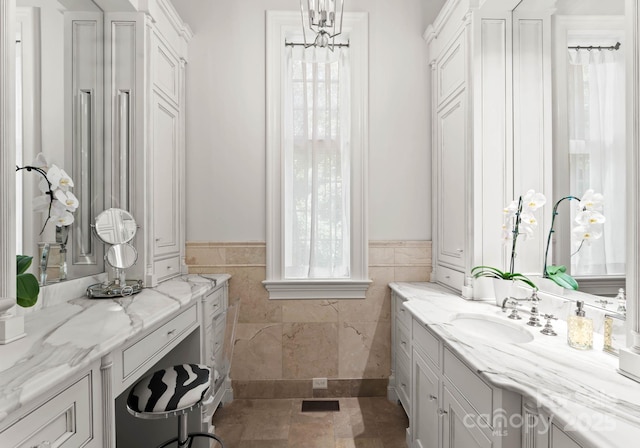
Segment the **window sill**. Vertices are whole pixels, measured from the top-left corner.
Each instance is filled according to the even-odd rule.
[[[269,293],[269,299],[280,300],[303,299],[364,299],[371,280],[264,280],[263,284]]]

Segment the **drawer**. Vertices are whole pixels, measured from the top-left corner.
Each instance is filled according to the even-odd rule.
[[[122,351],[122,357],[123,378],[126,378],[151,359],[160,351],[178,339],[185,331],[198,322],[196,305],[192,306],[142,339]]]
[[[397,367],[396,376],[396,390],[398,397],[402,403],[405,410],[408,415],[410,412],[410,403],[411,391],[410,386],[411,384],[409,372],[410,372],[410,367],[406,368],[399,364]]]
[[[424,324],[414,319],[412,322],[412,333],[413,337],[412,342],[414,347],[419,348],[433,364],[436,368],[440,368],[440,340],[433,335],[426,327]]]
[[[92,377],[90,373],[49,400],[0,433],[0,447],[31,448],[41,446],[48,446],[60,448],[77,448],[85,446],[94,438],[94,430],[92,418],[93,413],[91,408],[92,396]],[[51,445],[46,445],[47,441]]]
[[[398,320],[405,325],[406,328],[411,328],[411,322],[412,318],[410,312],[401,305],[407,300],[403,298],[396,294],[394,294],[395,312],[396,320]]]
[[[224,307],[224,289],[220,288],[204,298],[205,319],[209,321],[215,316],[222,312]]]
[[[438,265],[436,272],[437,280],[438,282],[443,284],[460,292],[464,285],[465,277],[464,273],[441,265]]]
[[[409,358],[410,360],[411,352],[409,332],[405,326],[399,323],[396,327],[396,345],[398,355],[404,354],[408,360]]]
[[[180,275],[180,260],[179,256],[168,258],[169,259],[156,260],[154,263],[154,272],[158,281],[160,282],[176,276]]]
[[[475,410],[480,415],[493,416],[493,389],[483,381],[448,349],[444,349],[444,377],[449,380],[450,384],[459,391],[462,396]],[[488,423],[493,426],[493,421]]]

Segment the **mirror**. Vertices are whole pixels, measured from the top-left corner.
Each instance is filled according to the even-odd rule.
[[[114,245],[118,245],[130,242],[133,238],[137,230],[137,225],[132,215],[127,211],[115,208],[111,208],[100,213],[96,218],[95,231],[99,238],[105,243]]]
[[[112,245],[107,251],[106,258],[107,263],[111,266],[118,269],[126,269],[134,265],[137,260],[138,254],[134,247],[127,243]]]
[[[538,0],[522,0],[514,11],[522,17],[531,12],[547,12],[552,8],[550,41],[551,81],[553,192],[547,192],[547,206],[551,207],[562,198],[574,196],[559,205],[550,251],[549,264],[566,266],[568,271],[578,282],[580,291],[564,290],[549,281],[536,281],[543,290],[605,308],[614,313],[618,308],[618,301],[613,299],[625,285],[625,228],[627,220],[625,190],[626,153],[625,132],[625,21],[625,0],[600,1],[596,0],[561,0],[545,2]],[[606,221],[587,236],[599,236],[588,243],[584,242],[584,233],[577,233],[578,200],[590,189],[604,196],[602,212]],[[546,240],[548,234],[540,234]]]
[[[56,233],[55,223],[44,224],[48,213],[34,212],[34,202],[41,194],[38,187],[41,177],[33,172],[21,171],[17,173],[16,196],[16,250],[18,254],[38,255],[38,245],[43,243],[62,244],[61,254],[66,258],[66,280],[104,272],[104,248],[92,238],[91,227],[96,211],[104,209],[105,195],[103,136],[103,73],[105,63],[103,56],[103,12],[92,0],[16,0],[16,166],[32,165],[39,153],[45,154],[49,167],[54,164],[66,171],[75,184],[71,190],[78,200],[77,208],[72,212],[73,223],[62,227],[65,231]]]
[[[127,280],[125,270],[133,266],[137,260],[138,254],[136,248],[129,243],[135,236],[137,229],[137,225],[132,215],[126,210],[111,208],[100,213],[97,217],[94,227],[96,235],[103,243],[111,245],[106,252],[105,259],[108,265],[114,268],[113,280],[105,283],[94,284],[87,288],[87,298],[110,298],[128,296],[142,291],[142,280]]]

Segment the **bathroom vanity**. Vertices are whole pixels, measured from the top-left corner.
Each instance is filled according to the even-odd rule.
[[[635,382],[617,373],[618,358],[602,351],[602,338],[596,335],[594,350],[579,351],[566,344],[566,325],[561,319],[552,323],[558,336],[546,336],[540,333],[541,328],[526,326],[528,314],[523,312],[523,320],[513,321],[493,302],[468,301],[438,285],[426,283],[392,283],[392,374],[389,381],[389,398],[400,402],[409,417],[410,426],[407,430],[407,445],[412,448],[443,447],[510,447],[593,448],[633,446],[640,436],[640,390]],[[547,299],[543,299],[540,306],[543,310]]]
[[[213,367],[217,378],[212,402],[201,409],[201,418],[196,417],[198,410],[193,411],[189,422],[192,430],[209,431],[212,414],[220,403],[232,400],[231,384],[222,352],[226,311],[228,307],[228,275],[186,275],[167,281],[154,288],[145,289],[135,296],[113,299],[96,299],[78,298],[42,308],[25,316],[27,337],[0,348],[0,447],[116,447],[116,433],[119,446],[140,446],[141,441],[159,442],[176,434],[178,426],[161,421],[159,429],[129,415],[124,407],[129,388],[142,377],[160,368],[179,362],[203,363]]]

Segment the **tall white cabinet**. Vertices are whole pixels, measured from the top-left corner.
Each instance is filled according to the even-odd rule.
[[[522,95],[523,84],[514,83],[514,76],[522,74],[518,66],[514,66],[514,48],[522,43],[521,34],[543,49],[543,36],[516,32],[522,22],[515,20],[513,10],[519,2],[506,0],[448,0],[434,22],[425,32],[432,71],[433,199],[434,206],[433,279],[460,292],[465,296],[472,297],[478,293],[470,276],[471,267],[478,265],[506,267],[507,255],[501,240],[502,210],[517,194],[523,194],[528,189],[543,191],[546,180],[543,160],[523,157],[514,153],[514,138],[522,139],[524,124],[520,120],[514,127],[514,117],[522,117],[522,112],[537,105],[533,104],[545,95]],[[527,254],[536,264],[541,258],[542,237],[539,250],[527,248]],[[527,262],[519,258],[519,271]],[[529,126],[527,133],[536,132]],[[514,92],[516,84],[520,91]]]
[[[185,69],[188,57],[187,46],[192,34],[168,0],[151,0],[145,3],[145,7],[135,12],[107,14],[108,40],[112,69],[107,88],[111,99],[109,117],[112,121],[114,195],[120,207],[131,210],[140,227],[135,242],[140,257],[132,275],[144,279],[145,286],[154,286],[158,283],[186,272],[184,259],[185,243],[185,129]]]

